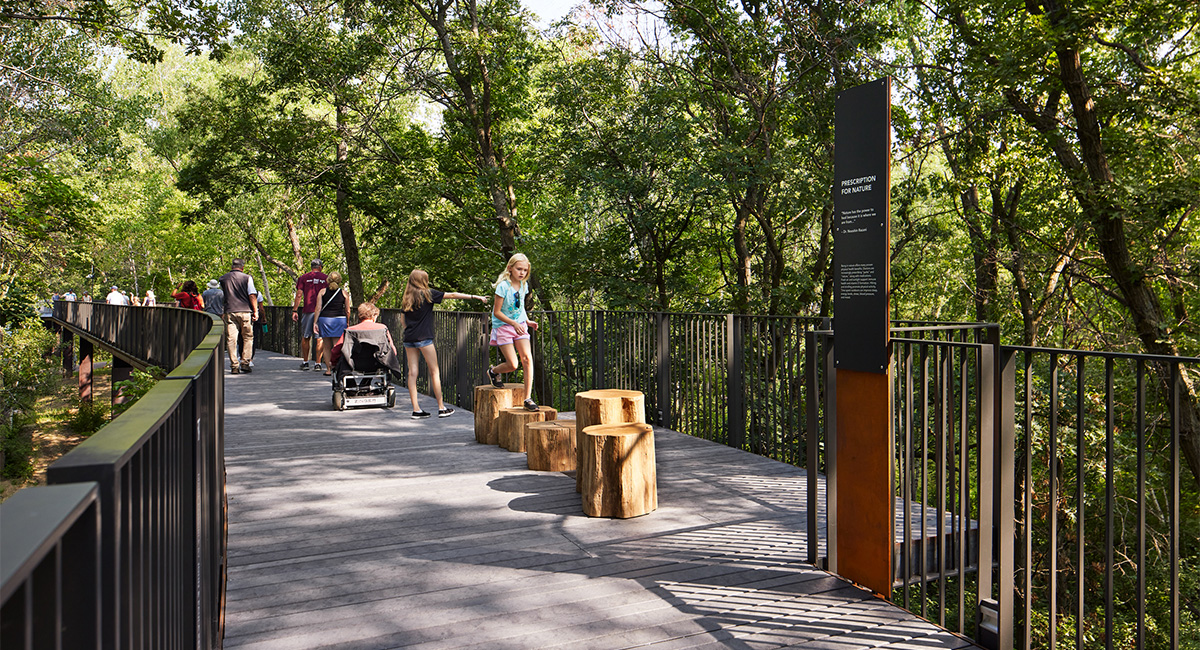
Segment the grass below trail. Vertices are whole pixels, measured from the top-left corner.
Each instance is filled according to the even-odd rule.
[[[94,432],[78,433],[72,430],[70,423],[79,408],[77,375],[64,377],[55,393],[38,398],[35,406],[36,420],[31,424],[33,448],[33,477],[27,481],[0,479],[0,502],[23,488],[45,484],[47,467],[89,437]],[[96,403],[103,406],[105,413],[111,412],[108,405],[111,399],[111,373],[109,365],[96,366],[93,375],[93,398]]]

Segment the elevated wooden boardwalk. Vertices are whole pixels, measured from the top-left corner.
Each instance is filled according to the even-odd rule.
[[[405,391],[394,410],[333,411],[327,377],[297,370],[298,359],[260,351],[255,373],[225,379],[230,555],[225,648],[478,648],[482,649],[581,648],[805,648],[826,650],[962,648],[971,644],[805,563],[804,473],[797,468],[663,429],[656,430],[660,509],[648,516],[627,520],[585,518],[571,475],[527,471],[523,454],[474,443],[471,414],[461,410],[448,419],[411,420]],[[421,397],[425,410],[435,410],[432,398]]]

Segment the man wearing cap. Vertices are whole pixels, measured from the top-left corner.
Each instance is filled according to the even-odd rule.
[[[322,272],[323,264],[320,259],[313,259],[311,265],[312,270],[297,279],[293,308],[293,321],[299,321],[302,340],[301,345],[301,370],[308,370],[314,329],[314,313],[316,309],[316,299],[321,290],[327,286],[327,276]],[[317,362],[314,369],[321,370],[319,360],[313,359]]]
[[[251,372],[251,352],[254,334],[252,322],[257,319],[259,308],[257,294],[252,277],[243,272],[244,260],[234,259],[231,264],[231,270],[219,279],[225,305],[224,314],[226,344],[231,364],[231,374]],[[238,333],[243,337],[245,345],[241,353],[240,364],[238,358]]]
[[[106,296],[106,301],[108,304],[119,305],[128,305],[129,301],[122,292],[119,291],[118,287],[112,285],[110,293]]]
[[[208,281],[206,290],[201,294],[204,305],[204,311],[221,318],[225,312],[224,293],[218,280],[213,279]]]

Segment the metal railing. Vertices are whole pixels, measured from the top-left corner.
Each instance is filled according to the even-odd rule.
[[[1200,372],[1200,359],[1023,347],[1005,348],[1004,393],[1014,396],[1004,416],[1009,417],[1016,457],[1015,506],[1015,646],[1021,648],[1200,648],[1198,601],[1200,538],[1196,533],[1200,506],[1197,490],[1182,490],[1181,433],[1186,409],[1192,409],[1188,377]],[[1183,636],[1184,616],[1191,616],[1191,639]],[[1190,538],[1181,537],[1181,525],[1190,518]],[[1186,543],[1190,563],[1180,562]],[[1186,592],[1191,610],[1182,608]]]
[[[171,372],[126,412],[48,468],[48,486],[24,489],[2,506],[3,608],[0,612],[0,643],[3,647],[124,648],[220,648],[225,569],[222,328],[219,321],[202,312],[163,307],[145,308],[59,301],[53,318],[62,326],[148,365],[160,365]],[[18,522],[37,519],[39,526],[23,526]]]
[[[995,324],[895,322],[892,343],[893,478],[897,537],[892,602],[970,637],[1017,648],[1191,648],[1181,644],[1181,550],[1180,525],[1183,515],[1200,511],[1196,503],[1181,503],[1178,396],[1186,375],[1200,370],[1200,360],[1000,346]],[[542,327],[534,337],[535,395],[540,403],[572,411],[574,393],[599,387],[641,390],[651,422],[806,468],[808,561],[836,570],[837,476],[833,335],[828,323],[812,318],[599,311],[570,311],[534,315]],[[489,356],[487,314],[437,311],[435,336],[446,400],[472,408],[472,386],[483,383]],[[296,350],[299,332],[282,309],[273,331],[289,340],[264,342],[264,348]],[[1150,600],[1146,584],[1169,584],[1165,599]],[[981,629],[985,609],[996,612],[997,623]],[[399,316],[386,310],[380,320],[398,329]],[[418,388],[428,390],[423,370]]]
[[[1011,574],[1011,524],[1006,544],[1004,502],[999,497],[1006,475],[1011,482],[1012,449],[1001,442],[997,418],[999,330],[996,325],[958,324],[938,327],[921,325],[892,329],[892,360],[893,466],[896,512],[895,582],[890,600],[951,630],[979,639],[978,620],[981,603],[994,600],[999,616],[1012,615],[1012,591],[993,587],[992,571],[979,572],[979,566],[1000,566],[999,583],[1011,583],[1002,576]],[[1001,640],[1011,637],[1011,626],[1001,625]]]

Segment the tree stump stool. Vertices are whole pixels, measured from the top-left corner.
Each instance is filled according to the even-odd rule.
[[[657,508],[656,470],[653,428],[645,423],[623,423],[588,426],[583,431],[582,463],[576,473],[582,478],[582,503],[584,512],[591,517],[631,518],[647,514]]]
[[[592,425],[624,423],[645,423],[644,395],[639,391],[616,389],[599,389],[577,393],[575,400],[577,426],[576,431],[576,462],[577,470],[582,466],[583,430]],[[576,490],[581,493],[582,487],[580,474],[576,474]]]
[[[500,411],[498,422],[498,443],[502,448],[515,452],[525,452],[525,426],[530,423],[557,419],[557,410],[547,406],[540,406],[537,411],[529,411],[521,407],[510,407]]]
[[[576,469],[576,420],[553,420],[541,422],[530,423],[525,426],[525,448],[527,455],[527,465],[530,470],[543,471],[568,471]]]
[[[501,411],[523,401],[524,393],[524,384],[510,383],[501,388],[497,388],[489,384],[476,386],[474,390],[474,426],[475,438],[478,443],[494,445],[498,444],[498,418]]]

